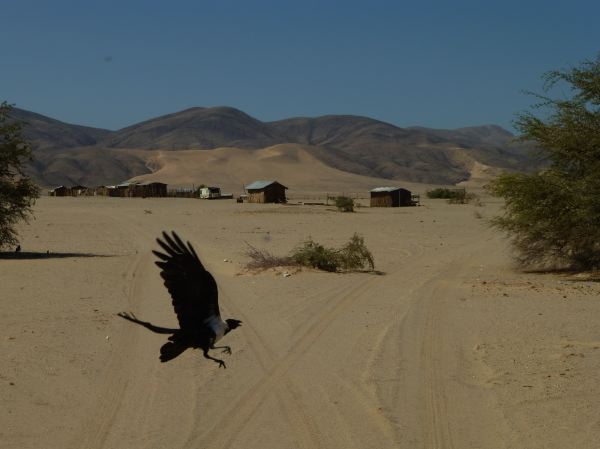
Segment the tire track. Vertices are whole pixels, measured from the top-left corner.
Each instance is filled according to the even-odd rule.
[[[302,429],[295,433],[301,437],[300,447],[305,448],[317,448],[321,447],[318,429],[302,404],[300,395],[290,379],[286,378],[282,387],[276,391],[279,402],[290,426],[294,423],[300,422]],[[277,360],[277,355],[261,335],[251,326],[247,325],[242,328],[244,334],[254,355],[265,373]],[[233,316],[239,316],[246,323],[252,323],[246,317],[244,313],[235,306],[230,299],[225,310],[230,310]],[[222,295],[227,298],[226,294]]]
[[[88,425],[81,431],[80,441],[74,444],[74,448],[99,449],[104,447],[117,416],[122,407],[123,399],[129,385],[132,369],[130,362],[137,337],[135,329],[130,326],[120,326],[119,333],[113,340],[118,347],[119,351],[112,351],[111,358],[104,371],[110,375],[103,384],[102,394]],[[146,270],[150,261],[150,256],[136,251],[136,255],[126,270],[124,277],[123,291],[128,310],[137,309],[140,299],[141,281],[144,277],[139,275],[141,271]],[[120,217],[110,216],[137,239],[142,234],[149,235],[146,231],[134,227],[131,222]]]
[[[449,411],[451,407],[446,390],[448,367],[445,363],[448,356],[444,351],[444,326],[442,318],[443,306],[440,302],[444,300],[452,289],[452,285],[449,279],[460,279],[469,268],[468,260],[473,258],[473,247],[467,252],[463,252],[454,258],[447,264],[451,267],[443,270],[429,280],[426,286],[419,295],[422,299],[417,306],[421,308],[422,315],[421,320],[424,326],[421,338],[421,348],[420,355],[423,373],[423,391],[426,417],[425,428],[425,439],[427,449],[456,449],[455,437],[451,424]]]
[[[438,320],[435,304],[428,306],[429,312],[426,320],[422,350],[422,356],[424,372],[425,399],[428,425],[427,424],[428,448],[435,449],[454,449],[453,438],[448,418],[448,400],[445,393],[444,382],[439,373],[444,372],[440,362],[440,353],[442,349],[441,334],[436,328]],[[441,289],[439,283],[431,291],[431,297],[435,299]],[[431,302],[436,301],[432,298]]]
[[[202,441],[211,441],[211,448],[229,448],[244,430],[268,397],[270,390],[290,382],[286,375],[298,360],[309,350],[312,345],[325,331],[333,318],[337,314],[367,291],[374,279],[372,279],[347,287],[342,294],[336,294],[337,301],[331,301],[331,305],[307,325],[306,329],[298,339],[293,343],[284,357],[271,365],[262,379],[255,384],[237,401],[233,404],[219,421],[214,425],[212,430],[196,437],[192,436],[185,447],[199,447]],[[307,427],[312,427],[305,414],[304,422]],[[255,347],[265,345],[259,340]],[[315,439],[316,435],[313,431],[311,439]],[[295,401],[300,399],[297,395]]]
[[[124,345],[118,344],[121,349],[117,352],[112,351],[112,357],[106,368],[106,373],[112,374],[105,382],[100,397],[100,402],[88,425],[81,432],[84,436],[81,441],[72,446],[76,448],[97,449],[103,448],[122,404],[122,400],[129,383],[130,371],[127,363],[134,347],[135,334],[131,328],[121,327],[119,336],[113,340],[120,342],[128,342]],[[143,255],[137,255],[129,267],[125,276],[126,285],[130,286],[127,291],[126,298],[129,306],[133,306],[137,302],[136,299],[139,288],[137,272],[144,259]]]

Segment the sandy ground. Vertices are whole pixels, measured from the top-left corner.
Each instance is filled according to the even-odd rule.
[[[484,225],[499,206],[488,201],[484,207],[448,205],[442,201],[426,201],[422,208],[360,209],[355,214],[343,214],[322,206],[286,206],[178,199],[41,198],[36,207],[36,220],[21,229],[23,252],[41,252],[41,258],[0,259],[0,343],[0,446],[6,449],[51,448],[211,448],[270,449],[293,448],[457,448],[597,448],[600,437],[600,284],[556,274],[521,273],[512,269],[504,240]],[[243,327],[226,336],[224,343],[233,346],[224,371],[191,349],[166,365],[159,362],[158,353],[165,338],[115,316],[118,311],[129,311],[160,326],[176,326],[168,295],[153,263],[154,238],[164,229],[173,229],[192,242],[219,284],[222,315],[242,319]],[[332,274],[306,270],[284,277],[279,269],[251,275],[243,271],[245,242],[281,255],[309,236],[326,245],[343,244],[355,231],[363,234],[382,275],[364,273]]]

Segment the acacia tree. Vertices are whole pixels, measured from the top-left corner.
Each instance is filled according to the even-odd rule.
[[[35,199],[39,197],[39,188],[23,173],[23,165],[27,160],[32,160],[31,147],[25,139],[22,132],[23,124],[9,118],[9,114],[13,107],[4,101],[0,106],[0,248],[16,244],[17,240],[16,223],[22,220],[27,221],[32,212],[32,208]]]
[[[534,141],[540,149],[539,153],[547,162],[546,168],[537,174],[503,174],[488,185],[490,192],[506,200],[502,215],[492,219],[492,225],[508,233],[517,251],[517,259],[524,264],[551,267],[565,267],[577,269],[589,269],[600,268],[600,55],[594,60],[586,60],[577,67],[562,71],[553,71],[544,75],[544,95],[533,94],[541,101],[532,108],[548,111],[544,118],[536,117],[531,111],[517,116],[516,125],[522,141]],[[551,91],[557,87],[570,89],[570,93],[567,98],[557,99],[549,97]]]

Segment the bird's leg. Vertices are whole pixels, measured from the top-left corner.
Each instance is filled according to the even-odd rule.
[[[221,367],[226,368],[225,362],[221,360],[217,359],[213,357],[208,354],[208,348],[203,348],[203,354],[205,358],[210,359],[218,363],[220,368]]]
[[[231,348],[228,346],[218,346],[220,347],[215,346],[211,346],[210,349],[223,349],[223,351],[222,352],[230,355],[231,353]]]

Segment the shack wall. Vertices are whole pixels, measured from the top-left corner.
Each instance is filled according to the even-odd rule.
[[[247,200],[250,203],[283,203],[287,202],[285,191],[285,187],[278,183],[274,183],[262,189],[248,189]]]
[[[371,192],[370,205],[372,207],[403,207],[412,206],[412,197],[411,192],[405,189],[399,189],[393,191]]]
[[[399,195],[397,190],[392,192],[371,192],[370,207],[398,207],[399,203]]]

